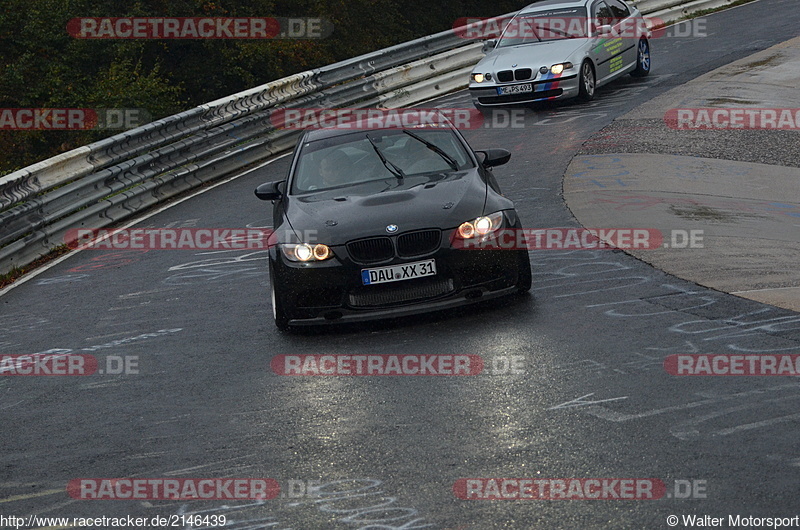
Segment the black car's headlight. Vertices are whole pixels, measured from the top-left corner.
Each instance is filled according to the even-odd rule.
[[[333,252],[327,245],[321,244],[310,245],[302,242],[302,244],[279,244],[280,248],[285,258],[291,261],[298,262],[323,261],[333,257]]]
[[[471,75],[471,79],[477,83],[481,83],[485,81],[491,81],[493,76],[489,73],[484,74],[482,73],[472,73]]]
[[[574,65],[570,62],[564,62],[566,63],[561,63],[553,65],[550,69],[551,73],[556,75],[560,74],[565,70],[571,69]]]
[[[483,238],[492,234],[504,226],[504,217],[503,212],[496,212],[487,216],[483,216],[463,223],[456,229],[456,237],[466,240],[471,239],[478,239]]]

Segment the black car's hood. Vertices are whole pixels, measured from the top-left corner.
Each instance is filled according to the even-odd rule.
[[[331,246],[343,244],[349,240],[372,236],[387,235],[387,225],[397,225],[397,234],[411,230],[435,227],[443,229],[455,228],[463,222],[482,215],[486,196],[486,184],[479,176],[476,169],[449,174],[441,180],[407,186],[400,186],[391,190],[377,192],[348,187],[337,193],[333,191],[308,195],[290,196],[285,213],[287,219],[296,233],[316,235],[316,241]]]

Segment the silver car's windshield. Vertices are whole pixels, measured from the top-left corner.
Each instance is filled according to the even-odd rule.
[[[585,38],[588,34],[588,21],[586,8],[575,8],[552,10],[546,10],[527,13],[514,17],[504,29],[497,46],[498,48],[573,38]]]
[[[405,134],[403,130],[381,130],[336,137],[309,142],[303,146],[298,159],[292,182],[292,193],[300,193],[359,185],[372,181],[427,178],[433,173],[444,173],[473,167],[473,162],[455,134],[449,130],[415,129],[411,135]]]

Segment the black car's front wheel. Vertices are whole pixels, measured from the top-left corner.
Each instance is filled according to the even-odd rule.
[[[596,87],[596,81],[594,68],[590,60],[587,59],[582,63],[580,72],[579,83],[579,100],[588,101],[594,99]]]
[[[528,292],[532,286],[532,274],[529,256],[527,251],[523,250],[519,252],[519,264],[517,285],[516,286],[519,293],[523,294]]]
[[[270,288],[272,309],[274,321],[277,328],[281,331],[285,331],[289,330],[289,318],[287,315],[285,305],[281,294],[279,288],[276,287],[276,276],[274,273],[272,265],[270,263]]]
[[[277,328],[281,331],[287,331],[289,328],[289,320],[286,315],[284,307],[280,297],[276,294],[276,290],[273,284],[271,288],[271,298],[274,320]]]

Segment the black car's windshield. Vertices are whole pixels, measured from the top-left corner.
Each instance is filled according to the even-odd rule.
[[[548,41],[586,37],[588,33],[588,24],[586,8],[575,8],[552,10],[546,10],[528,13],[515,17],[509,23],[504,30],[497,45],[498,48]]]
[[[408,180],[408,186],[441,179],[441,174],[474,167],[472,161],[464,147],[455,134],[448,129],[414,129],[411,136],[402,130],[381,130],[355,133],[307,142],[302,146],[292,179],[291,193],[296,194],[354,186],[376,181],[388,180],[390,184],[387,188],[396,186],[398,180]]]

